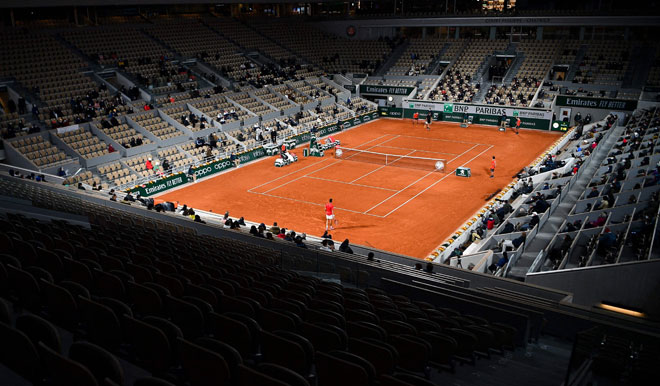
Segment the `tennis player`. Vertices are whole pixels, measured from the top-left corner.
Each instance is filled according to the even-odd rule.
[[[334,231],[333,222],[336,226],[337,220],[334,214],[334,207],[332,198],[330,198],[328,202],[328,203],[325,204],[326,224],[326,232],[329,229]]]
[[[428,110],[426,118],[426,123],[425,125],[427,130],[430,131],[430,127],[432,122],[432,115],[431,110]]]
[[[418,122],[419,114],[420,113],[416,111],[413,115],[413,126]]]
[[[521,124],[521,119],[518,117],[517,116],[515,127],[515,132],[517,136],[519,133],[519,128]]]
[[[490,170],[491,173],[490,178],[494,178],[494,172],[496,167],[496,163],[495,156],[492,157],[492,158]]]

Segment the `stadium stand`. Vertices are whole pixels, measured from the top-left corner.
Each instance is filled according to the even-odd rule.
[[[609,39],[625,33],[617,27],[593,26],[591,39],[583,37],[596,19],[596,10],[519,10],[517,2],[484,2],[416,4],[413,10],[394,7],[394,14],[368,2],[342,4],[348,15],[325,3],[302,6],[228,6],[91,7],[87,14],[72,8],[35,8],[36,17],[15,9],[3,21],[0,43],[0,128],[4,161],[0,171],[0,384],[15,385],[371,385],[512,385],[649,384],[660,355],[657,301],[634,299],[645,309],[607,309],[607,296],[587,298],[595,271],[612,268],[630,286],[615,290],[637,294],[647,285],[625,269],[643,266],[652,276],[659,255],[660,111],[651,99],[658,84],[658,44],[641,40],[646,33],[633,12],[623,40]],[[364,114],[405,106],[400,98],[378,108],[378,98],[356,92],[360,85],[417,87],[417,99],[527,107],[556,112],[556,95],[635,102],[636,110],[574,109],[566,135],[534,164],[514,176],[509,195],[483,211],[474,224],[431,263],[354,244],[355,253],[330,250],[314,235],[297,242],[259,237],[271,229],[232,213],[231,217],[127,192],[182,172],[197,182],[193,168],[268,144],[274,131],[279,146],[286,139]],[[515,58],[502,67],[502,80],[486,76],[498,53]],[[420,18],[454,18],[461,27],[419,27]],[[572,274],[561,289],[546,288],[542,275]],[[518,25],[506,16],[543,17],[550,27]],[[580,21],[562,19],[568,26],[554,25],[554,16],[579,16]],[[607,17],[617,18],[628,11],[617,9]],[[604,3],[603,15],[615,8]]]
[[[394,42],[359,40],[350,40],[327,34],[305,23],[296,23],[296,30],[287,27],[292,23],[287,19],[272,23],[254,23],[250,25],[263,34],[272,38],[283,46],[309,62],[324,69],[328,72],[339,73],[354,72],[372,74],[379,68],[383,60],[392,50]]]

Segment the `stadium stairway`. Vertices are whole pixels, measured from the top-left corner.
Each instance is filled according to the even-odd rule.
[[[425,72],[426,75],[430,75],[437,74],[438,67],[440,66],[441,59],[446,50],[452,45],[450,43],[446,43],[431,62],[428,66]]]
[[[581,45],[575,57],[575,60],[570,65],[569,71],[566,77],[566,81],[572,81],[574,78],[578,69],[579,69],[579,66],[583,59],[588,49],[588,45]]]
[[[541,386],[557,386],[562,385],[571,354],[572,343],[547,336],[542,336],[538,342],[529,344],[525,349],[511,352],[507,351],[501,356],[494,356],[480,359],[479,366],[458,366],[453,374],[446,372],[439,373],[430,380],[439,385],[466,386],[530,385]]]
[[[632,59],[624,75],[621,88],[642,88],[644,85],[653,64],[656,53],[655,47],[641,46],[634,47],[630,56]]]
[[[593,175],[607,156],[612,147],[626,128],[623,126],[617,126],[610,134],[604,143],[596,148],[596,152],[592,154],[592,159],[588,166],[570,190],[566,198],[559,206],[552,216],[550,217],[518,260],[516,266],[512,267],[507,277],[518,280],[524,281],[526,274],[540,251],[544,249],[563,223],[567,215],[587,186]]]
[[[405,40],[402,44],[398,45],[390,54],[388,58],[375,73],[375,76],[384,76],[389,70],[397,61],[405,51],[410,44],[410,40]]]
[[[503,84],[510,84],[513,79],[517,74],[525,59],[524,52],[517,52],[514,61],[508,70],[503,79]]]

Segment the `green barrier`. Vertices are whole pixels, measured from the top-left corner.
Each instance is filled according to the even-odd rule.
[[[128,190],[133,193],[136,192],[142,196],[151,196],[184,184],[188,182],[187,176],[182,172],[181,172],[156,181],[152,181],[147,184],[139,186]]]
[[[556,121],[558,120],[554,121],[553,122],[551,126],[551,130],[554,131],[566,132],[569,128],[569,124],[568,122],[560,121]]]
[[[470,117],[473,124],[499,126],[502,114],[506,114],[507,118],[507,127],[511,127],[515,125],[516,118],[520,118],[521,122],[520,127],[528,129],[549,130],[551,121],[551,113],[546,111],[524,108],[519,108],[506,106],[482,105],[420,101],[409,101],[404,103],[403,114],[403,118],[407,118],[412,119],[415,112],[419,113],[419,119],[424,120],[430,109],[433,115],[433,121],[462,122],[466,113]]]
[[[379,115],[382,117],[402,118],[403,116],[403,110],[402,108],[390,107],[384,107],[382,106],[378,108]]]
[[[230,158],[225,158],[220,160],[214,161],[207,164],[197,166],[193,169],[197,178],[203,178],[213,174],[223,171],[232,167],[233,163],[228,159]]]

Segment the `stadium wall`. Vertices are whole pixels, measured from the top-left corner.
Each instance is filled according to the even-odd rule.
[[[660,315],[660,305],[657,295],[660,290],[660,260],[646,261],[587,267],[532,273],[527,274],[526,283],[542,286],[573,293],[573,303],[589,306],[597,305],[602,302],[634,310],[642,310],[650,315],[656,316]]]

